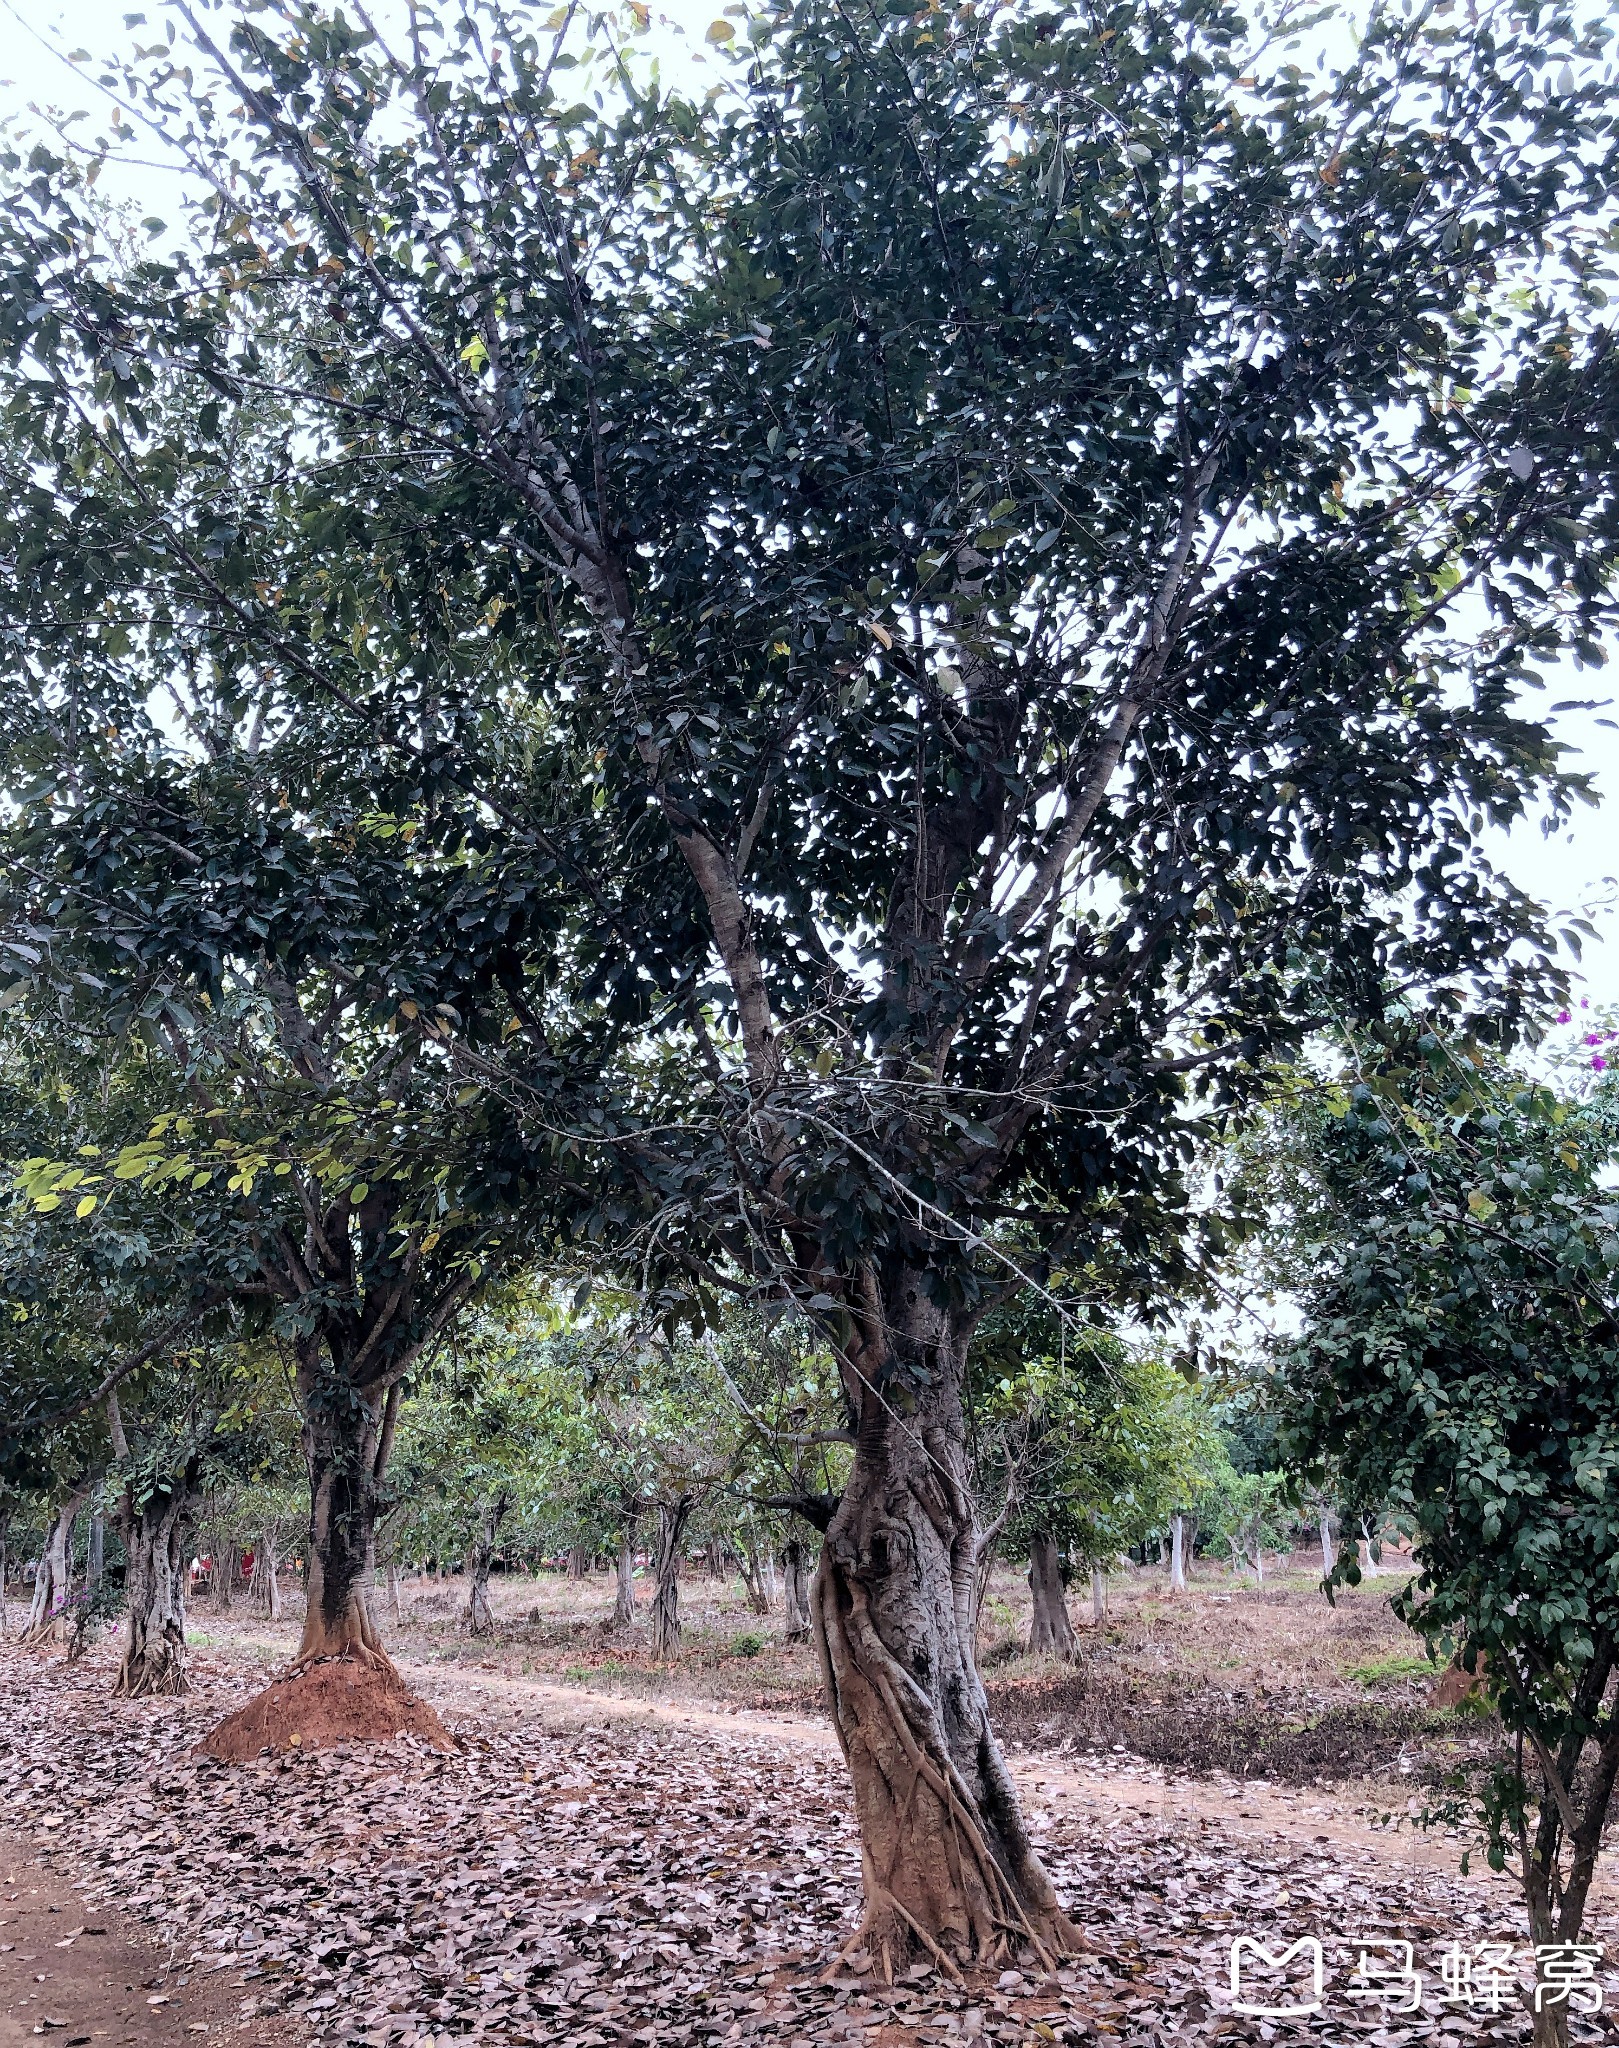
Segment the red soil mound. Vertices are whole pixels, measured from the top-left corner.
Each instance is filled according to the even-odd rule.
[[[385,1741],[405,1732],[441,1752],[458,1747],[434,1710],[410,1692],[390,1662],[367,1663],[348,1657],[322,1658],[272,1683],[245,1706],[222,1721],[199,1746],[199,1752],[227,1762],[253,1760],[265,1749],[323,1748],[350,1741]]]

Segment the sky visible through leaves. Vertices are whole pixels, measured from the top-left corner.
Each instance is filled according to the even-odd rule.
[[[69,131],[87,140],[103,132],[110,105],[96,90],[93,66],[75,66],[66,61],[75,51],[99,55],[162,32],[168,14],[159,3],[145,7],[143,27],[127,28],[133,0],[0,0],[10,20],[0,61],[0,123],[37,131],[38,112],[73,117]],[[1546,838],[1535,823],[1524,823],[1512,833],[1491,832],[1484,843],[1515,881],[1560,916],[1581,911],[1598,933],[1580,962],[1581,990],[1595,1006],[1619,1003],[1619,855],[1607,806],[1581,810],[1556,837]],[[1608,802],[1619,783],[1619,732],[1605,722],[1614,715],[1606,673],[1568,671],[1546,676],[1545,705],[1575,699],[1592,706],[1560,712],[1551,723],[1564,744],[1575,750],[1573,765],[1591,771]],[[723,0],[671,0],[654,12],[651,45],[665,77],[700,91],[722,61],[704,50],[705,33]],[[110,165],[101,187],[146,215],[178,223],[181,179],[161,161],[161,146],[150,137],[129,143]],[[385,23],[398,10],[384,3],[376,17]]]

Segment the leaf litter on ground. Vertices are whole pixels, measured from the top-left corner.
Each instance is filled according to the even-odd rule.
[[[87,1899],[133,1912],[189,1969],[229,1972],[243,2021],[285,2013],[324,2048],[446,2048],[452,2043],[566,2044],[566,2048],[682,2048],[695,2043],[869,2044],[1080,2041],[1158,2048],[1186,2041],[1371,2043],[1526,2039],[1525,2013],[1439,2004],[1438,1954],[1451,1943],[1525,1942],[1515,1917],[1475,1885],[1351,1848],[1244,1838],[1218,1821],[1044,1809],[1034,1827],[1056,1884],[1098,1950],[1046,1973],[1032,1960],[956,1984],[921,1966],[887,1986],[858,1953],[839,1963],[859,1920],[859,1854],[842,1763],[789,1742],[622,1722],[584,1725],[543,1712],[507,1728],[449,1716],[463,1750],[438,1756],[409,1737],[224,1765],[192,1753],[214,1722],[249,1696],[253,1674],[197,1660],[192,1693],[178,1700],[115,1701],[104,1654],[67,1664],[7,1646],[0,1656],[0,1710],[10,1738],[0,1758],[0,1821],[71,1874]],[[1232,2011],[1230,1947],[1240,1933],[1275,1951],[1311,1934],[1325,1943],[1329,1993],[1322,2011],[1280,2020]],[[1347,1995],[1361,1942],[1412,1940],[1426,1980],[1424,2008],[1411,2015]],[[1575,2021],[1576,2040],[1611,2039],[1612,2014]]]

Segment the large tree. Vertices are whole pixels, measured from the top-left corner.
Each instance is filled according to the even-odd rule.
[[[1543,979],[1533,911],[1485,862],[1481,831],[1569,793],[1547,731],[1519,708],[1536,660],[1594,647],[1611,616],[1617,364],[1600,314],[1616,102],[1600,72],[1605,30],[1494,7],[1463,27],[1378,12],[1336,68],[1295,63],[1287,22],[1220,4],[881,11],[814,0],[709,31],[722,75],[701,100],[662,87],[629,48],[649,11],[538,24],[477,0],[412,11],[396,45],[354,13],[280,1],[233,22],[180,1],[189,44],[132,59],[121,101],[185,158],[199,199],[190,243],[172,256],[110,246],[76,163],[44,148],[14,166],[0,277],[18,508],[6,540],[25,727],[49,762],[53,827],[84,826],[77,763],[106,744],[85,709],[199,669],[269,693],[271,729],[367,767],[386,817],[453,814],[476,882],[420,991],[465,1016],[463,985],[547,1059],[560,980],[591,1027],[597,1101],[532,1098],[528,1114],[581,1167],[574,1228],[637,1245],[649,1286],[790,1293],[836,1349],[856,1451],[820,1556],[815,1622],[862,1825],[868,1940],[878,1952],[1058,1950],[1071,1932],[1023,1827],[971,1653],[973,1525],[961,1391],[976,1321],[1006,1288],[1094,1262],[1152,1309],[1191,1257],[1183,1167],[1201,1109],[1239,1110],[1269,1062],[1320,1022],[1490,966],[1499,1022]],[[1012,1217],[1027,1257],[996,1252]]]

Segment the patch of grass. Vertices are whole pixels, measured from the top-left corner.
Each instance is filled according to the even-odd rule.
[[[764,1634],[751,1630],[745,1630],[733,1637],[729,1646],[731,1654],[750,1658],[756,1656],[768,1646],[768,1639]]]
[[[562,1675],[567,1680],[574,1682],[584,1682],[593,1674],[584,1666],[571,1665],[564,1667]]]
[[[1434,1676],[1435,1667],[1429,1657],[1408,1652],[1394,1652],[1380,1658],[1369,1660],[1353,1667],[1349,1675],[1367,1687],[1413,1678]]]

